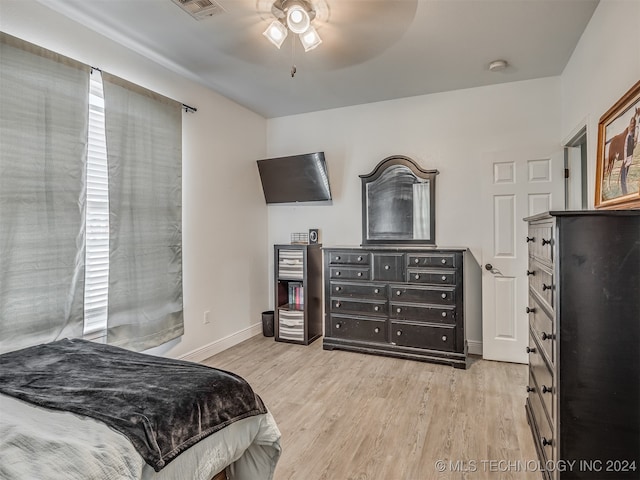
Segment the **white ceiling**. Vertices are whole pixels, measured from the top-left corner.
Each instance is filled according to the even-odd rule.
[[[560,75],[597,5],[599,0],[328,0],[328,21],[315,23],[324,43],[307,54],[291,34],[279,51],[261,35],[269,23],[268,0],[217,0],[225,12],[197,21],[170,0],[38,0],[51,8],[193,80],[205,85],[267,118],[492,84]],[[487,64],[496,59],[508,60],[509,68],[499,72],[490,72]],[[294,78],[289,74],[294,63],[297,71]]]

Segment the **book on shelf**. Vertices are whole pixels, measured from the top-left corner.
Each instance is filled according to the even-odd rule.
[[[304,304],[304,288],[301,282],[288,282],[288,303],[291,307],[296,308],[301,308]]]

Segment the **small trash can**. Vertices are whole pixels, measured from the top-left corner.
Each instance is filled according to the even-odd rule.
[[[274,311],[262,311],[262,317],[263,335],[266,337],[274,337]]]

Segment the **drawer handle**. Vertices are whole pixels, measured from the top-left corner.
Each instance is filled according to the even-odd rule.
[[[340,270],[339,272],[338,270],[335,274],[337,275],[335,276],[340,276],[341,274]]]
[[[525,309],[527,314],[531,313],[535,313],[536,312],[536,308],[525,307],[527,308]]]
[[[340,308],[341,306],[341,302],[336,302],[335,305],[336,308]]]
[[[535,276],[535,271],[531,271],[527,270],[526,273],[527,276]]]
[[[447,341],[447,337],[448,336],[444,335],[441,337],[443,342],[446,342]]]
[[[443,258],[441,261],[441,264],[446,264],[446,259]]]
[[[397,311],[396,309],[397,313],[401,313],[402,309],[401,308],[397,308]]]
[[[397,290],[396,293],[397,296],[400,296],[402,292],[399,290]]]
[[[542,246],[547,245],[551,243],[551,239],[544,239],[543,237],[542,242]]]
[[[338,322],[335,326],[336,329],[340,329],[341,328],[341,324],[339,323]]]
[[[446,299],[447,298],[447,294],[446,293],[442,293],[441,296],[442,299]]]
[[[380,331],[380,330],[377,326],[374,330],[374,333],[379,333]]]
[[[536,349],[535,347],[531,347],[527,346],[526,349],[526,353],[530,354],[531,353],[536,353]]]
[[[556,337],[552,334],[547,334],[546,332],[542,332],[541,337],[543,341],[550,340],[552,340]]]
[[[542,437],[541,442],[543,446],[551,446],[552,444],[552,440],[545,438],[547,437]]]
[[[418,264],[419,263],[419,259],[417,258],[415,258],[414,261],[415,264]]]
[[[535,392],[535,388],[530,386],[526,386],[526,392],[528,393]]]
[[[389,270],[390,268],[390,266],[389,265],[385,265],[384,268],[385,270]]]
[[[535,237],[528,237],[527,235],[526,240],[527,244],[529,242],[533,242],[535,241]]]
[[[542,290],[544,291],[553,289],[553,285],[542,284],[544,285],[542,285]]]
[[[402,335],[402,331],[400,330],[398,330],[396,334],[397,336],[401,336]]]
[[[362,272],[358,272],[357,275],[359,277],[363,276],[362,275]]]
[[[447,279],[447,278],[444,274],[441,278],[442,281],[446,281]]]
[[[335,259],[337,261],[341,260],[341,257],[340,256],[336,256]]]
[[[552,392],[552,388],[544,385],[542,387],[542,393],[550,393]]]
[[[379,306],[375,306],[374,309],[374,311],[377,311],[375,312],[379,311],[380,307]]]
[[[360,255],[357,259],[359,262],[363,260],[363,257],[361,256]]]
[[[442,312],[441,315],[443,317],[447,317],[447,312]]]
[[[419,274],[415,274],[414,278],[417,280],[420,279],[420,275]]]
[[[374,291],[375,294],[377,294],[381,291],[377,288],[375,288]]]
[[[339,292],[340,290],[341,292],[342,288],[341,286],[337,286],[336,285],[335,290]]]

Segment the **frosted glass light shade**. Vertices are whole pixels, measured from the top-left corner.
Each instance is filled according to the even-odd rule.
[[[280,21],[274,20],[263,33],[264,36],[279,49],[286,38],[288,34],[288,30]]]
[[[310,24],[310,18],[308,12],[299,5],[292,5],[287,11],[287,24],[289,28],[293,33],[300,34],[304,32],[309,28]]]
[[[309,26],[309,28],[303,33],[299,35],[300,40],[306,52],[311,50],[315,48],[321,44],[322,40],[313,26]]]

